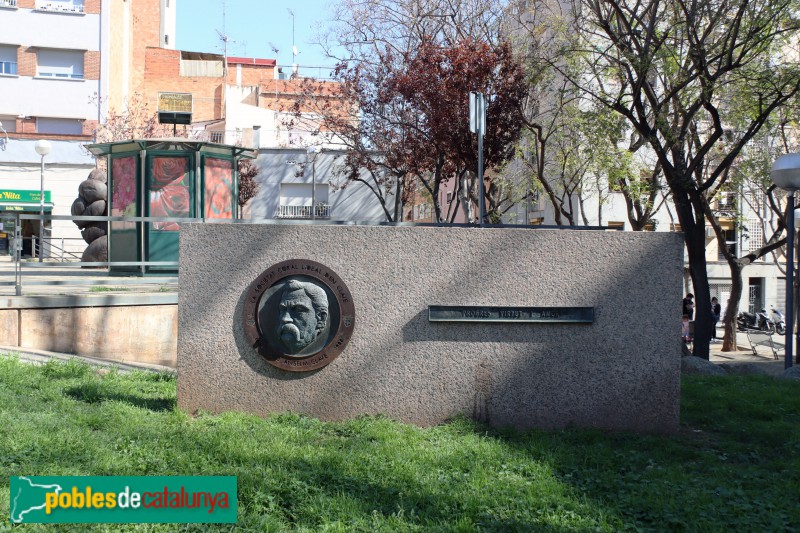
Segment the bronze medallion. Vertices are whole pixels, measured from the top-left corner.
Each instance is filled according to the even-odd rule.
[[[307,259],[292,259],[274,265],[267,269],[251,283],[246,293],[243,317],[244,332],[249,343],[272,365],[287,371],[298,372],[315,370],[326,366],[344,350],[352,334],[355,321],[354,303],[350,291],[340,277],[325,265]]]

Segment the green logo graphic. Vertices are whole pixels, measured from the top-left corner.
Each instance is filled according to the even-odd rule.
[[[10,478],[10,518],[12,523],[237,523],[237,480],[234,476],[19,476]]]

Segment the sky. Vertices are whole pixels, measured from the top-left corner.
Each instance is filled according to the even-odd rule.
[[[228,35],[228,56],[277,59],[279,65],[292,65],[292,25],[293,19],[288,10],[294,12],[294,41],[299,53],[296,61],[302,66],[318,66],[333,67],[333,62],[325,57],[320,46],[311,44],[319,27],[328,27],[331,0],[177,0],[177,25],[176,48],[181,50],[199,52],[222,53],[222,42],[217,30]],[[272,49],[273,45],[280,51],[276,54]],[[223,25],[223,5],[225,14]]]

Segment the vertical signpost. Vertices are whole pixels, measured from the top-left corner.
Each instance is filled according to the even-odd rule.
[[[485,98],[484,93],[470,92],[469,97],[470,131],[477,134],[478,142],[478,166],[477,173],[479,193],[479,223],[480,227],[484,227],[485,223],[485,196],[483,174],[483,139],[485,132],[486,117]]]

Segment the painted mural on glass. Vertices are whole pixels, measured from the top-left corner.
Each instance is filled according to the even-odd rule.
[[[205,218],[210,219],[233,219],[232,205],[233,189],[232,185],[233,181],[233,170],[232,161],[224,159],[214,158],[208,157],[205,161]]]
[[[190,182],[188,158],[163,156],[153,158],[150,188],[150,217],[190,217]],[[176,222],[153,222],[153,230],[162,231],[178,231],[180,225]]]
[[[111,216],[136,216],[136,156],[129,157],[121,157],[113,159],[112,164],[113,187],[112,190],[112,205]]]

